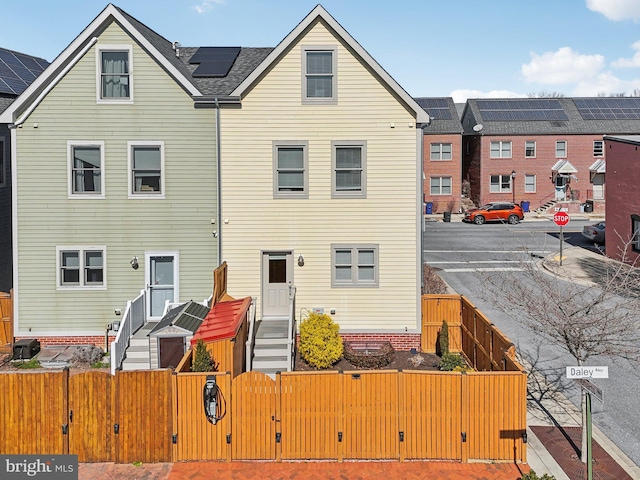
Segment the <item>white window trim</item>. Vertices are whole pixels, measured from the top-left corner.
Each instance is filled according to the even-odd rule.
[[[7,171],[6,166],[8,157],[6,147],[6,141],[4,136],[0,136],[0,160],[1,158],[0,167],[0,187],[5,187],[7,184],[6,175]]]
[[[97,246],[80,246],[75,245],[71,246],[56,246],[56,279],[57,290],[107,290],[107,250],[105,245]],[[84,253],[88,251],[102,251],[103,284],[96,284],[86,285],[84,282],[84,264],[85,258]],[[64,285],[62,282],[62,270],[61,253],[68,251],[77,251],[79,255],[80,268],[79,285]]]
[[[134,104],[134,86],[133,77],[134,73],[133,62],[133,48],[131,44],[98,44],[95,49],[96,55],[96,100],[98,104]],[[120,98],[116,97],[102,98],[102,76],[101,53],[104,51],[127,51],[129,58],[129,98]]]
[[[166,175],[165,166],[165,156],[164,141],[129,141],[127,144],[128,166],[128,198],[135,199],[145,198],[146,199],[165,199],[165,179]],[[134,192],[133,179],[133,148],[138,146],[147,147],[160,147],[160,157],[161,162],[160,171],[160,192],[149,192],[151,193]]]
[[[536,193],[537,189],[537,179],[535,174],[525,174],[524,177],[524,192],[527,193]],[[527,177],[532,177],[533,179],[533,190],[527,190],[527,180],[526,182]]]
[[[430,161],[453,161],[453,152],[452,143],[448,142],[433,142],[435,143],[430,143],[429,147],[430,153]],[[449,145],[451,158],[443,158],[443,145]],[[432,148],[435,144],[439,146],[439,152],[438,150],[439,157],[437,158],[433,156],[433,152]]]
[[[309,175],[308,152],[308,141],[286,141],[272,141],[272,148],[273,180],[273,198],[309,198]],[[303,150],[303,192],[279,192],[278,187],[278,149],[281,147],[301,147]]]
[[[556,141],[555,150],[555,154],[556,158],[567,158],[568,156],[568,145],[567,141],[563,140],[558,140],[560,141]],[[561,143],[565,144],[564,145],[564,155],[559,155],[558,150],[558,145]]]
[[[604,141],[602,140],[594,140],[593,145],[593,156],[596,158],[600,158],[604,157]],[[596,143],[600,143],[601,147],[599,148],[600,152],[598,155],[596,152]]]
[[[338,99],[337,90],[337,69],[338,65],[337,58],[337,46],[313,46],[307,45],[301,47],[301,66],[302,80],[301,85],[302,87],[301,96],[303,104],[337,104]],[[307,97],[307,52],[312,52],[314,51],[328,51],[332,52],[332,97]]]
[[[379,246],[376,244],[331,244],[331,284],[332,288],[379,288],[379,272],[380,268],[379,257]],[[359,250],[373,250],[374,254],[374,280],[371,282],[358,281],[357,276],[358,269],[357,258],[357,254]],[[335,254],[337,250],[351,250],[352,254],[351,281],[336,281],[336,258]]]
[[[525,141],[525,158],[536,158],[537,156],[537,142],[535,141]],[[527,155],[527,143],[533,143],[533,155]]]
[[[104,141],[86,140],[71,140],[67,142],[68,178],[68,199],[101,199],[105,198],[105,145]],[[73,191],[73,147],[92,146],[100,148],[100,192],[87,192],[85,193]]]
[[[331,141],[332,155],[332,198],[366,198],[367,194],[367,171],[366,167],[367,163],[367,141]],[[337,191],[336,172],[336,150],[340,147],[355,147],[361,147],[361,191],[347,192]]]
[[[512,158],[513,154],[513,146],[512,141],[491,141],[490,144],[490,158],[495,159],[497,159]],[[499,156],[492,156],[493,152],[492,145],[497,143],[498,145],[499,143]],[[503,145],[506,145],[504,144],[509,144],[509,156],[503,156],[503,149],[504,151]]]
[[[510,174],[493,174],[489,176],[490,184],[490,193],[499,193],[497,194],[506,193],[511,193],[513,190],[513,179]],[[495,176],[501,177],[498,184],[498,191],[492,190],[491,188],[493,184],[491,182],[491,177]],[[509,189],[503,189],[502,186],[503,182],[503,178],[509,178]]]
[[[429,188],[429,194],[432,196],[450,196],[453,194],[452,191],[450,193],[442,193],[442,179],[447,178],[451,180],[449,187],[452,190],[452,177],[447,175],[442,175],[438,176],[432,176],[430,177]],[[431,190],[431,179],[433,179],[435,178],[439,179],[439,188],[440,192],[438,193],[433,193]]]
[[[158,320],[162,318],[162,316],[152,317],[150,313],[151,311],[151,296],[148,283],[150,280],[150,273],[151,257],[173,257],[174,261],[173,265],[174,267],[174,282],[173,286],[174,298],[174,303],[180,303],[180,287],[179,283],[180,277],[180,264],[179,251],[174,251],[152,250],[144,252],[145,258],[145,269],[144,273],[145,283],[147,283],[146,292],[146,308],[148,313],[149,319]]]

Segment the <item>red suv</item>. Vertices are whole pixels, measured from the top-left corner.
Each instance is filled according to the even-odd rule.
[[[479,225],[491,221],[497,221],[506,222],[510,224],[518,224],[524,217],[523,211],[521,206],[513,203],[499,202],[493,202],[477,208],[469,209],[465,214],[463,221],[468,222],[472,222]]]

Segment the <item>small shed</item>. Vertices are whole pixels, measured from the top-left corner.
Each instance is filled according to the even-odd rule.
[[[191,339],[209,312],[209,306],[190,301],[168,311],[167,313],[149,333],[150,368],[161,368],[176,367],[184,355],[190,344]]]
[[[218,363],[218,371],[228,371],[232,373],[232,378],[244,372],[246,367],[245,352],[245,345],[248,334],[248,322],[249,308],[252,301],[251,297],[234,300],[220,301],[213,306],[196,332],[190,340],[193,349],[199,339],[203,340],[212,356],[214,361]]]

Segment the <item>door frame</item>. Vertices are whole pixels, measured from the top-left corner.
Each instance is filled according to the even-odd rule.
[[[289,249],[283,250],[275,249],[273,250],[262,250],[260,254],[260,277],[261,315],[265,317],[266,295],[266,287],[268,280],[268,270],[265,270],[265,266],[264,262],[265,256],[274,255],[283,255],[288,258],[286,267],[287,271],[287,278],[289,286],[294,286],[294,249]]]
[[[174,261],[173,278],[173,302],[178,303],[180,298],[179,293],[179,251],[145,251],[145,270],[144,274],[146,305],[146,321],[159,321],[163,316],[151,316],[151,287],[150,283],[151,267],[151,258],[156,257],[173,257]]]

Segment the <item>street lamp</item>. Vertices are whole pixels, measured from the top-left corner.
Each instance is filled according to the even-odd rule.
[[[512,194],[513,202],[515,205],[515,180],[516,174],[515,170],[512,170],[511,175],[511,182]]]

